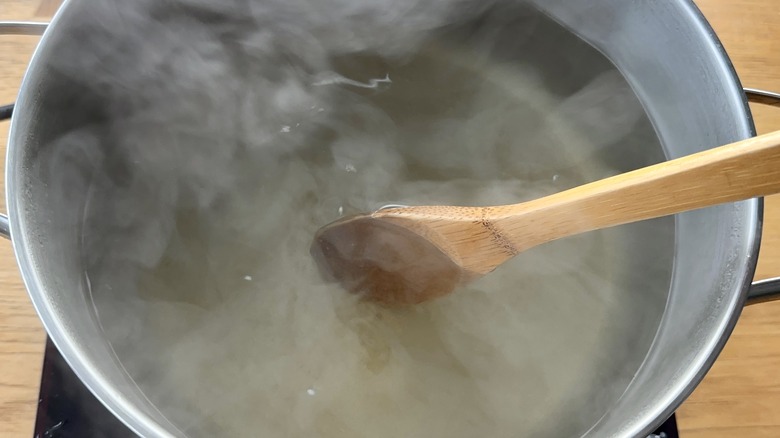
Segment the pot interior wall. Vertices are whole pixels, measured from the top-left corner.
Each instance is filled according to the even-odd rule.
[[[675,1],[660,3],[611,1],[576,2],[553,0],[533,3],[604,53],[618,66],[641,100],[661,140],[668,158],[675,158],[756,135],[752,119],[738,79],[725,52],[702,15],[691,1]],[[753,276],[760,234],[760,200],[753,200],[677,215],[674,272],[670,297],[662,325],[647,360],[618,404],[587,436],[644,436],[668,416],[693,389],[709,368],[731,332],[744,302],[744,293]]]

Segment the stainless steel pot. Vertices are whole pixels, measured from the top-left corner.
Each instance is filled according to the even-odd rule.
[[[56,211],[49,197],[46,182],[30,169],[47,131],[56,128],[63,115],[49,113],[44,104],[46,93],[51,92],[46,60],[51,54],[53,40],[66,26],[79,0],[68,1],[45,33],[27,71],[19,96],[10,136],[6,168],[8,218],[0,221],[0,233],[11,238],[26,287],[47,331],[75,372],[106,407],[139,435],[153,437],[180,436],[180,432],[144,397],[123,371],[102,334],[85,293],[86,282],[75,256],[78,233],[63,233],[59,223],[76,210]],[[668,417],[699,383],[723,347],[745,303],[770,299],[780,294],[780,278],[751,285],[760,243],[762,200],[757,199],[679,215],[676,219],[676,244],[673,279],[664,318],[648,356],[620,401],[585,435],[595,437],[613,436],[644,437]],[[622,72],[640,98],[664,145],[667,158],[675,158],[755,135],[747,100],[728,58],[708,24],[690,0],[658,2],[614,0],[530,0],[538,8],[604,53]],[[45,25],[6,23],[0,29],[4,33],[35,34]],[[750,91],[757,100],[778,102],[776,94]]]

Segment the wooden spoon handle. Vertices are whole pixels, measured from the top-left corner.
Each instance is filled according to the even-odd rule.
[[[780,192],[780,131],[767,134],[594,182],[530,202],[502,207],[494,207],[491,216],[507,237],[515,235],[527,239],[532,236],[519,229],[537,221],[533,234],[539,237],[518,245],[525,248],[578,233],[659,217],[729,202],[738,201]]]

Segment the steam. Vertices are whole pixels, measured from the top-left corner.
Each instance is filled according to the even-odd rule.
[[[583,61],[582,70],[568,75],[572,96],[556,94],[552,78],[517,60],[526,56],[554,67],[565,52],[533,49],[544,44],[582,53],[582,45],[520,2],[455,0],[77,0],[48,62],[61,99],[52,108],[66,117],[39,157],[58,209],[79,211],[73,224],[81,230],[80,257],[89,276],[94,303],[107,336],[129,374],[167,417],[190,436],[260,435],[279,436],[504,436],[512,429],[564,436],[589,428],[625,388],[634,368],[605,376],[600,359],[590,350],[622,347],[635,368],[653,336],[626,331],[631,315],[646,314],[650,333],[660,315],[659,303],[628,302],[615,285],[623,253],[610,249],[622,234],[596,234],[540,248],[461,294],[400,315],[357,303],[343,291],[321,282],[308,254],[309,240],[318,227],[342,215],[390,204],[485,204],[518,202],[621,171],[601,159],[646,124],[641,107],[621,77],[604,61]],[[586,379],[616,380],[616,387],[597,390],[603,400],[579,412],[576,397],[589,398],[588,388],[571,389]],[[569,409],[572,421],[563,425],[547,413]],[[433,421],[422,422],[408,412],[427,412]]]

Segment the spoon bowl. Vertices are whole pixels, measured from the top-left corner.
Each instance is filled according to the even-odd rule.
[[[416,304],[450,293],[469,276],[450,256],[429,240],[400,225],[373,215],[357,215],[341,219],[323,227],[316,234],[310,250],[324,278],[341,283],[346,290],[387,306]]]

